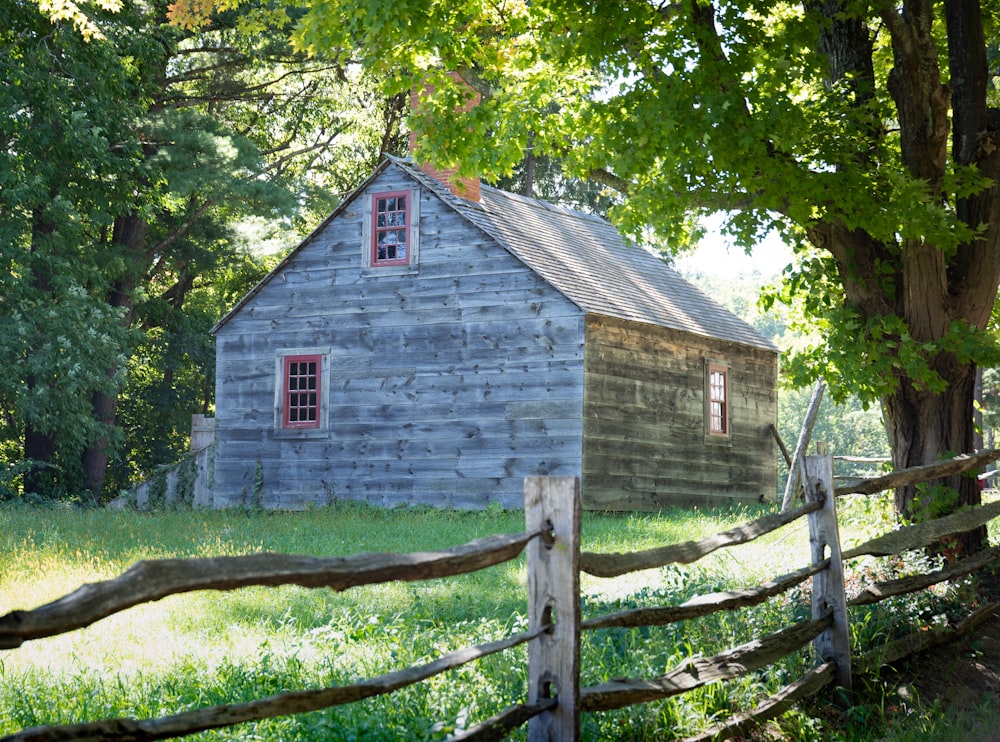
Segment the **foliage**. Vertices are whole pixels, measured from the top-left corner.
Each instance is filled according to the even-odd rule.
[[[304,51],[357,61],[387,81],[387,90],[401,91],[431,83],[412,124],[420,134],[417,155],[468,174],[508,175],[530,147],[533,156],[559,158],[566,173],[601,183],[621,195],[610,215],[630,236],[659,238],[676,250],[692,242],[700,214],[721,211],[727,215],[726,231],[747,248],[771,229],[780,232],[800,256],[780,296],[799,303],[821,330],[822,345],[803,349],[787,366],[799,383],[823,376],[836,399],[880,400],[898,465],[928,463],[943,450],[966,451],[972,446],[972,381],[975,365],[997,361],[997,342],[985,331],[1000,275],[1000,222],[989,216],[1000,193],[1000,161],[990,112],[992,79],[987,46],[997,10],[988,2],[951,13],[948,4],[762,3],[749,0],[663,4],[645,2],[417,3],[324,1],[313,3],[298,23],[293,39]],[[456,113],[470,93],[447,72],[454,71],[483,98],[472,111]],[[962,503],[979,498],[973,486],[960,487]],[[914,494],[904,487],[899,502],[905,511]]]
[[[127,380],[121,391],[119,425],[129,441],[129,455],[113,461],[110,474],[112,489],[122,489],[148,476],[162,464],[176,461],[188,447],[192,413],[209,414],[214,408],[215,350],[209,330],[232,306],[276,264],[278,255],[254,256],[244,249],[238,249],[224,257],[224,261],[202,276],[202,281],[188,292],[183,308],[178,308],[162,297],[149,297],[136,308],[148,329],[129,359]]]
[[[165,25],[165,3],[125,3],[114,8],[47,1],[40,3],[0,2],[0,110],[10,113],[0,118],[0,283],[0,346],[2,358],[0,456],[10,472],[3,495],[106,498],[184,450],[192,412],[209,410],[213,403],[213,352],[207,331],[276,261],[261,254],[258,236],[240,229],[256,215],[281,232],[280,249],[286,249],[372,167],[379,152],[399,147],[400,100],[382,100],[369,79],[327,61],[306,59],[288,46],[288,14],[269,3],[245,3],[240,13],[222,13],[193,32]]]
[[[103,238],[113,220],[112,203],[131,209],[133,202],[123,183],[139,176],[140,157],[136,145],[127,142],[126,131],[133,111],[121,104],[135,82],[135,72],[107,39],[83,43],[73,30],[50,24],[32,5],[5,2],[0,8],[0,80],[0,109],[11,113],[0,120],[0,259],[3,263],[0,308],[0,341],[3,347],[0,392],[5,413],[0,434],[7,441],[47,439],[49,446],[26,446],[22,460],[44,453],[41,474],[32,478],[39,489],[64,489],[79,482],[80,453],[91,439],[109,434],[89,409],[93,392],[113,388],[121,377],[107,366],[124,357],[129,341],[119,310],[101,299],[122,266]],[[23,467],[26,477],[39,467]]]
[[[96,19],[84,9],[81,5],[71,0],[34,0],[40,11],[54,23],[69,21],[84,40],[104,39],[105,35]],[[121,0],[95,0],[93,4],[99,9],[112,12],[118,12],[122,6]]]
[[[982,406],[981,410],[982,416],[983,437],[987,448],[992,448],[996,442],[996,433],[1000,428],[1000,368],[988,368],[983,370],[982,377]]]

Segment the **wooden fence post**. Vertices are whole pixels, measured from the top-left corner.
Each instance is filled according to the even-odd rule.
[[[816,574],[813,579],[812,606],[813,617],[818,618],[832,610],[834,625],[815,639],[815,650],[824,661],[835,662],[837,666],[837,683],[846,689],[851,689],[850,635],[844,585],[843,564],[833,485],[833,461],[830,455],[815,455],[804,458],[805,502],[822,501],[822,508],[808,515],[812,560],[814,564],[829,558],[830,564],[828,568]]]
[[[529,627],[533,629],[547,623],[553,623],[553,629],[528,643],[529,676],[528,703],[534,703],[546,698],[557,697],[557,705],[551,710],[534,717],[529,721],[528,738],[531,742],[577,742],[580,734],[579,716],[580,632],[579,562],[581,510],[578,479],[566,477],[530,477],[525,480],[525,519],[528,533],[548,526],[555,540],[534,539],[527,546],[528,603]]]
[[[822,379],[817,381],[812,394],[806,416],[797,441],[795,450],[789,468],[785,491],[782,500],[781,511],[785,512],[791,508],[795,498],[798,483],[805,487],[805,476],[803,472],[803,460],[807,452],[809,442],[825,389],[825,383]]]

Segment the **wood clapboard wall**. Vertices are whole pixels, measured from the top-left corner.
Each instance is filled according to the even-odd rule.
[[[585,350],[584,463],[582,489],[586,507],[615,510],[657,510],[668,504],[707,504],[732,498],[758,500],[763,496],[773,497],[776,491],[775,449],[769,425],[777,419],[777,355],[772,352],[644,324],[591,315],[587,322]],[[721,363],[729,367],[730,435],[726,440],[707,436],[705,407],[706,363]]]
[[[444,507],[522,506],[524,477],[536,475],[578,476],[582,468],[583,316],[580,309],[427,190],[420,192],[419,267],[416,273],[380,273],[362,269],[362,206],[371,192],[417,188],[416,182],[392,164],[363,193],[325,225],[217,331],[217,441],[212,504],[219,507],[258,502],[265,507],[294,508],[346,499],[381,505],[422,504]],[[329,349],[327,427],[317,432],[275,430],[276,356],[284,349]]]

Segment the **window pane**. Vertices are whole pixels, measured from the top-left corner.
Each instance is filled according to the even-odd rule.
[[[285,365],[284,392],[284,425],[295,427],[317,427],[319,419],[318,414],[320,400],[318,383],[321,371],[321,362],[318,356],[299,357],[297,361],[289,358]]]
[[[727,382],[727,370],[716,367],[710,367],[708,375],[708,387],[707,391],[708,401],[708,424],[710,433],[720,435],[728,435]]]
[[[377,213],[373,220],[372,259],[373,264],[384,262],[401,265],[406,263],[408,256],[407,244],[409,240],[407,215],[408,195],[385,194],[381,197],[376,197]]]

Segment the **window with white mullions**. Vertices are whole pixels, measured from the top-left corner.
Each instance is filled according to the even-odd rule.
[[[719,436],[729,436],[728,369],[722,366],[714,365],[709,365],[707,370],[708,380],[708,403],[707,407],[708,417],[708,431],[710,435]]]
[[[372,223],[372,236],[373,240],[371,266],[394,265],[407,265],[410,261],[410,244],[409,191],[376,194],[373,196]]]

